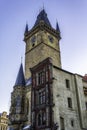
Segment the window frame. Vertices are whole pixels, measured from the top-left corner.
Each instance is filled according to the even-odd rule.
[[[68,104],[68,108],[72,108],[72,98],[68,97],[67,100]]]
[[[65,79],[66,87],[68,89],[70,89],[70,80],[69,79]]]

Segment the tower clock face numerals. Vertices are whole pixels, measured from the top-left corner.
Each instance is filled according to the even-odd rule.
[[[48,38],[51,43],[55,42],[54,41],[54,38],[53,37],[49,35]]]

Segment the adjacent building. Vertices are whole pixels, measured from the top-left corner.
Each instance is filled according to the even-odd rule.
[[[8,117],[7,112],[4,111],[3,113],[0,113],[0,130],[7,130],[8,126]]]
[[[61,63],[61,57],[59,41],[61,40],[60,30],[57,22],[56,25],[56,29],[53,28],[50,22],[44,9],[38,14],[38,15],[34,25],[31,30],[28,29],[28,25],[26,25],[24,36],[24,40],[26,44],[25,57],[25,75],[23,71],[23,66],[21,63],[15,84],[13,88],[13,92],[11,94],[11,104],[9,118],[9,128],[12,130],[26,130],[31,128],[34,130],[83,130],[87,130],[87,75],[83,76],[82,76],[78,74],[74,74],[68,71],[63,69]]]

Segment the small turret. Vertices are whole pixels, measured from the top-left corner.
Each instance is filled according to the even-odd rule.
[[[22,63],[21,63],[17,77],[15,84],[15,86],[21,85],[22,86],[26,85],[25,84],[25,80],[23,71],[23,67]]]

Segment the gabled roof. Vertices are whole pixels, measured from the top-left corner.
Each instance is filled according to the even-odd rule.
[[[40,21],[44,21],[44,23],[51,27],[51,25],[47,16],[47,14],[44,9],[42,10],[41,11],[38,15],[34,26],[38,25]]]
[[[25,80],[23,71],[23,67],[21,63],[18,74],[16,79],[15,86],[21,85],[24,86],[25,84]]]

